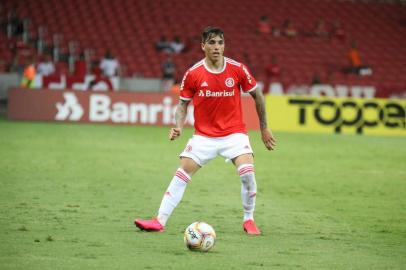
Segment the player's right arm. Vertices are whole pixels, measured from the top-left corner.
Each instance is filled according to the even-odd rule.
[[[175,119],[176,127],[170,129],[169,134],[169,139],[174,140],[180,136],[182,132],[185,121],[187,114],[187,108],[195,93],[195,89],[193,86],[193,80],[189,74],[190,72],[190,68],[185,74],[182,80],[180,90],[180,100],[175,112]]]
[[[178,105],[177,106],[175,113],[175,117],[176,127],[170,129],[169,134],[169,138],[170,140],[174,140],[180,136],[182,132],[186,117],[187,113],[187,107],[190,101],[191,100],[186,100],[180,99],[180,101]]]

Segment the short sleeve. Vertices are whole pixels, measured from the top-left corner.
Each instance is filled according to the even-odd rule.
[[[196,91],[194,85],[193,87],[192,77],[190,73],[190,70],[188,70],[185,74],[182,80],[180,88],[180,99],[185,100],[191,100],[193,97]]]
[[[252,75],[246,66],[242,64],[241,66],[240,73],[240,85],[243,92],[249,92],[255,90],[256,86],[257,88],[257,83],[255,78]]]

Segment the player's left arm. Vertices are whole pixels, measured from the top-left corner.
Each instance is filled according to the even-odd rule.
[[[266,116],[265,101],[262,91],[257,87],[255,90],[249,92],[255,101],[256,109],[260,123],[261,137],[264,144],[268,150],[272,150],[275,148],[276,144],[276,140],[270,128],[268,128]]]

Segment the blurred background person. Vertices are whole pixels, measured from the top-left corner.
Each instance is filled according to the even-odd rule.
[[[316,23],[314,27],[313,33],[312,33],[314,37],[319,38],[328,38],[329,36],[329,32],[327,29],[325,21],[323,19],[319,19]]]
[[[285,36],[289,38],[294,38],[298,36],[298,31],[294,24],[293,23],[290,19],[286,19],[283,24],[282,27],[282,31]]]
[[[162,76],[162,87],[164,92],[171,90],[172,87],[175,81],[176,71],[176,66],[174,62],[173,61],[171,56],[168,56],[161,66]]]
[[[87,63],[86,61],[84,52],[81,52],[78,58],[75,60],[74,65],[74,76],[81,77],[85,77],[87,73]]]
[[[257,32],[260,34],[267,35],[271,34],[271,25],[270,25],[268,16],[264,15],[262,15],[259,20],[257,24]]]
[[[368,75],[372,75],[372,69],[368,66],[363,64],[361,60],[360,51],[359,51],[357,42],[354,39],[351,43],[351,48],[350,48],[348,53],[348,57],[350,64],[350,65],[346,70],[347,73],[351,73],[362,76]]]
[[[107,50],[105,54],[100,63],[100,68],[102,72],[103,75],[109,78],[111,77],[118,76],[119,67],[119,63],[118,61],[113,55],[110,50]]]
[[[177,54],[183,52],[185,45],[181,40],[179,36],[175,36],[173,41],[170,44],[170,48],[172,52]]]
[[[162,35],[158,41],[156,42],[155,47],[155,48],[158,52],[171,53],[173,52],[173,50],[170,43],[165,35]]]
[[[37,65],[37,71],[38,75],[47,76],[51,75],[55,73],[55,66],[50,55],[46,54],[43,56],[43,60]]]
[[[35,63],[34,59],[31,57],[29,57],[26,65],[24,68],[22,80],[20,86],[23,88],[33,88],[35,87],[34,82],[36,74],[36,70]]]

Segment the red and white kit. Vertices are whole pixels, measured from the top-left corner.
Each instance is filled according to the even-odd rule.
[[[257,84],[255,79],[244,65],[231,59],[225,57],[224,66],[222,70],[218,72],[211,71],[206,65],[204,60],[200,61],[187,71],[183,79],[181,86],[180,98],[183,100],[193,100],[195,124],[195,135],[189,140],[185,149],[179,156],[192,158],[195,162],[201,166],[217,156],[220,155],[229,160],[246,153],[252,153],[252,151],[246,129],[243,119],[241,101],[241,91],[248,93],[256,88]]]

